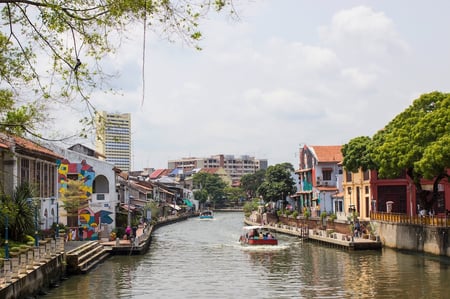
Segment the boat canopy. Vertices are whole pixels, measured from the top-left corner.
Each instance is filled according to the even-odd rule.
[[[243,229],[246,230],[261,229],[265,228],[263,227],[265,226],[244,226]]]

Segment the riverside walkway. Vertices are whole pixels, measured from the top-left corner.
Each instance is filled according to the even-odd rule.
[[[312,229],[305,227],[295,227],[282,224],[268,224],[263,226],[278,233],[291,235],[299,237],[305,240],[343,249],[352,250],[378,250],[382,248],[382,244],[380,240],[372,240],[359,237],[350,237],[345,234],[324,230]],[[245,217],[244,223],[248,225],[260,225],[260,223],[253,222],[246,218]]]

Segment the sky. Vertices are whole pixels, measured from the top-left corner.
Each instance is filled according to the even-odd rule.
[[[140,28],[131,31],[116,54],[105,58],[105,63],[121,75],[111,83],[121,91],[118,95],[95,92],[91,99],[97,109],[115,113],[132,113],[132,171],[147,168],[167,168],[168,161],[185,157],[206,157],[217,154],[236,155],[251,155],[258,159],[267,159],[270,165],[288,162],[298,169],[298,150],[303,145],[342,145],[359,136],[371,136],[409,106],[422,94],[434,91],[448,92],[450,85],[450,17],[450,1],[379,0],[375,1],[273,0],[235,0],[239,20],[232,20],[224,15],[211,14],[199,23],[203,36],[200,51],[180,42],[172,43],[147,31],[145,59],[145,88],[142,87],[143,34]],[[92,138],[82,143],[91,148],[95,147]],[[71,123],[69,115],[60,126]]]

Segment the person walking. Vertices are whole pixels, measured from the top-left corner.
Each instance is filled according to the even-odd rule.
[[[82,225],[80,224],[78,228],[78,232],[79,240],[82,241],[83,239],[83,231],[84,229]]]
[[[131,227],[129,226],[127,226],[125,232],[126,235],[128,240],[130,239],[131,233]]]

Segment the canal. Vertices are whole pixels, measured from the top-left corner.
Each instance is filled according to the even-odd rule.
[[[202,220],[194,218],[159,228],[154,232],[151,247],[147,254],[139,256],[113,256],[87,274],[71,277],[56,288],[51,289],[43,298],[66,298],[71,299],[104,298],[110,299],[123,298],[247,298],[449,298],[450,290],[450,263],[449,259],[413,254],[391,250],[351,252],[302,241],[294,236],[278,235],[280,242],[277,248],[242,248],[238,241],[243,223],[243,213],[228,212],[230,213],[216,213],[214,220]]]

